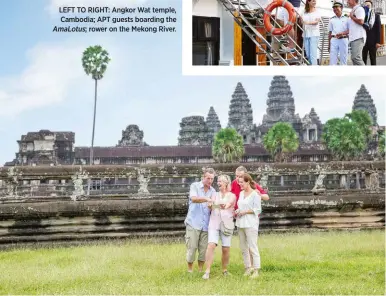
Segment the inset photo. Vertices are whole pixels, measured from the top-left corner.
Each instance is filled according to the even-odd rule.
[[[337,65],[344,66],[386,65],[385,27],[386,23],[386,0],[380,0],[231,0],[192,0],[191,38],[192,42],[191,48],[192,56],[191,62],[193,66],[329,66]],[[184,23],[190,18],[184,17]]]

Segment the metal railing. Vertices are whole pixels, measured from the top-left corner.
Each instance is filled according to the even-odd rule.
[[[271,43],[258,32],[245,16],[249,10],[250,17],[254,17],[262,28],[263,27],[262,18],[263,18],[261,14],[255,13],[256,9],[250,7],[250,5],[258,7],[260,11],[264,11],[265,8],[256,0],[217,0],[222,3],[226,9],[228,11],[232,14],[236,22],[251,39],[255,42],[257,46],[267,57],[273,64],[278,62],[271,57],[273,52],[280,62],[288,66],[289,59],[280,57],[281,54],[289,54],[292,58],[299,57],[299,63],[309,65],[310,63],[305,57],[304,41],[301,47],[288,33],[281,36],[276,36],[269,33],[266,36],[271,36],[272,40],[281,45],[283,39],[290,41],[295,45],[293,53],[280,51],[274,49],[273,42]],[[325,46],[326,41],[328,44],[328,32],[325,31],[328,26],[328,22],[324,18],[320,25],[320,33],[321,31],[320,41],[318,45],[320,65],[322,64],[326,54],[328,54],[328,46]],[[294,29],[296,33],[295,36],[304,32],[304,25],[301,26],[297,21],[294,25]],[[275,8],[276,12],[274,17],[271,16],[271,20],[274,26],[279,28],[283,27],[276,21],[278,9]],[[245,29],[243,22],[249,27],[251,28],[252,34]],[[299,12],[295,10],[298,20],[300,17]],[[256,36],[260,39],[262,44],[256,41]],[[268,50],[265,50],[262,45],[267,46]],[[303,7],[306,3],[302,0]],[[234,14],[235,10],[239,14]],[[242,19],[241,22],[237,19]]]
[[[293,42],[295,46],[293,53],[280,50],[275,50],[272,43],[267,40],[249,21],[248,18],[252,18],[257,21],[257,25],[261,27],[265,26],[262,23],[264,8],[257,0],[249,0],[253,5],[258,7],[258,9],[250,8],[251,3],[244,0],[217,0],[222,3],[226,10],[231,13],[235,21],[241,28],[273,64],[280,63],[287,65],[289,60],[298,57],[301,64],[310,64],[304,57],[304,47],[301,48],[296,41],[286,34],[286,38]],[[276,36],[268,33],[275,42],[281,45],[282,36]],[[270,17],[276,27],[281,28],[280,24],[276,20],[276,17]],[[288,53],[291,57],[290,59],[284,58],[280,55]],[[303,28],[296,23],[297,28],[303,33]],[[256,37],[258,37],[262,42],[257,42]],[[264,44],[268,49],[267,51],[263,46]],[[248,14],[249,12],[249,16],[245,16]],[[245,27],[243,23],[247,25]]]

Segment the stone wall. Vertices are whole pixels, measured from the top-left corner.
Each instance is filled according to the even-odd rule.
[[[20,167],[0,168],[0,244],[7,244],[15,242],[60,241],[107,238],[120,238],[141,235],[161,236],[182,235],[184,231],[183,221],[187,211],[189,184],[200,179],[203,167],[195,165],[149,166],[98,166]],[[385,226],[385,167],[383,162],[335,162],[322,164],[299,163],[289,164],[250,164],[247,168],[253,176],[261,179],[259,184],[268,189],[271,199],[263,204],[263,213],[261,219],[261,231],[313,228],[320,229],[343,228],[380,228]],[[218,173],[227,173],[233,176],[237,164],[212,164]],[[87,195],[89,181],[91,194]]]

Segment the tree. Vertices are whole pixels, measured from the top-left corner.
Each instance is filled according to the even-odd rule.
[[[295,131],[291,125],[287,123],[279,122],[274,125],[263,138],[263,143],[266,150],[271,154],[275,161],[280,162],[284,160],[288,153],[296,151],[299,145],[298,137]]]
[[[332,118],[325,123],[323,127],[322,139],[326,144],[330,142],[332,137],[333,137],[336,130],[339,126],[340,118]]]
[[[350,113],[346,114],[345,117],[346,118],[353,122],[356,122],[362,133],[365,139],[366,143],[366,144],[371,140],[372,136],[371,128],[373,125],[373,121],[367,111],[363,110],[355,110]]]
[[[386,135],[386,131],[383,131],[379,137],[379,141],[378,146],[379,152],[383,158],[385,155],[385,147]]]
[[[98,45],[94,46],[90,46],[83,52],[82,61],[82,65],[86,74],[91,76],[95,82],[94,105],[93,122],[92,133],[92,137],[90,153],[90,165],[93,165],[93,148],[94,144],[95,124],[96,115],[97,93],[97,81],[102,79],[105,72],[107,68],[107,64],[108,64],[110,60],[108,52]]]
[[[91,75],[92,78],[95,82],[94,105],[93,119],[92,134],[91,146],[90,151],[90,165],[94,165],[93,150],[94,145],[95,125],[96,114],[97,94],[97,82],[102,79],[107,68],[107,66],[110,60],[108,52],[98,45],[94,46],[90,46],[83,52],[82,61],[82,65],[84,70],[87,75]],[[90,189],[90,179],[88,182],[88,188],[87,195],[89,195]]]
[[[213,157],[216,162],[224,163],[228,163],[240,161],[245,152],[243,138],[240,134],[238,134],[236,130],[232,128],[223,128],[216,134],[214,140],[212,148],[212,153]]]
[[[322,138],[326,145],[328,149],[333,155],[336,159],[341,160],[351,160],[358,157],[363,153],[366,148],[366,144],[365,137],[362,131],[357,122],[351,121],[347,118],[335,118],[327,121],[324,127]]]

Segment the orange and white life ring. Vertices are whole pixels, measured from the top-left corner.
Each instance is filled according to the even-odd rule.
[[[269,4],[265,10],[263,20],[265,29],[273,35],[282,35],[288,32],[295,23],[296,19],[296,13],[294,8],[292,4],[286,0],[275,0]],[[289,15],[287,24],[285,24],[285,26],[281,28],[277,28],[273,26],[270,20],[271,15],[273,10],[278,7],[282,7],[287,10],[288,14]]]

